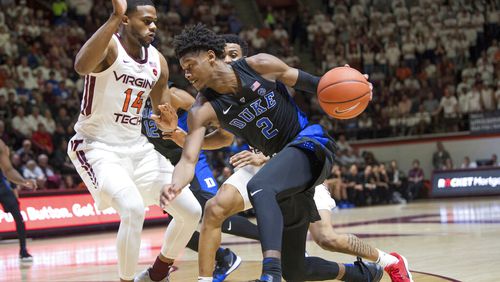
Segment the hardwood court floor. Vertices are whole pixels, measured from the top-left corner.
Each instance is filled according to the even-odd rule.
[[[382,250],[398,252],[405,255],[409,262],[415,281],[500,281],[500,268],[496,265],[500,258],[500,196],[487,198],[476,198],[426,201],[404,205],[397,205],[341,210],[336,210],[333,216],[335,229],[339,232],[348,232],[356,234]],[[117,281],[115,250],[115,232],[103,233],[28,241],[28,247],[35,259],[31,265],[19,265],[17,241],[0,241],[0,281]],[[245,281],[256,278],[259,273],[261,256],[259,244],[255,241],[224,235],[223,243],[243,258],[243,264],[226,281]],[[144,230],[138,272],[152,262],[160,249],[164,228],[157,227]],[[179,270],[173,273],[171,281],[196,281],[197,273],[197,254],[186,249],[177,263]],[[307,248],[309,254],[341,262],[354,262],[354,257],[324,251],[309,240]],[[385,275],[382,281],[390,281]]]

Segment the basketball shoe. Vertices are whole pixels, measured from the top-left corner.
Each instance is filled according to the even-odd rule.
[[[142,271],[136,278],[135,276],[134,282],[169,282],[169,277],[171,272],[173,272],[172,269],[173,268],[170,268],[169,273],[165,278],[159,281],[152,280],[150,277],[149,272],[149,268]]]
[[[19,258],[22,263],[29,263],[33,262],[33,258],[31,254],[29,254],[27,250],[21,250],[20,253]]]
[[[412,276],[409,270],[408,265],[406,258],[402,256],[397,253],[389,253],[392,255],[396,257],[399,261],[396,263],[389,265],[385,267],[385,271],[389,274],[390,277],[392,282],[413,282]]]
[[[241,258],[238,256],[228,248],[227,248],[223,250],[224,254],[223,260],[217,262],[215,269],[213,273],[213,282],[220,282],[224,281],[226,277],[240,266],[241,262]]]
[[[383,270],[381,266],[375,263],[361,261],[363,260],[359,257],[358,257],[356,262],[354,262],[354,265],[358,266],[360,269],[361,273],[365,274],[366,281],[369,282],[378,282],[382,279],[384,270]]]

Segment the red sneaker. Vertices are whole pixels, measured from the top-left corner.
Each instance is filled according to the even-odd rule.
[[[413,282],[412,276],[409,270],[408,265],[406,258],[402,256],[397,253],[389,253],[399,259],[397,263],[386,266],[384,270],[388,273],[390,277],[392,282]]]

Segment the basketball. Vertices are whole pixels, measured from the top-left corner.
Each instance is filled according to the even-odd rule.
[[[324,74],[320,80],[317,92],[319,104],[324,111],[330,116],[339,119],[350,119],[355,117],[362,113],[366,108],[370,100],[371,92],[370,85],[366,78],[361,73],[355,69],[350,67],[337,67]]]

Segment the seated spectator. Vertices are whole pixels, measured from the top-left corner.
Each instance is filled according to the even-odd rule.
[[[348,201],[356,206],[361,206],[366,205],[366,200],[364,191],[363,180],[363,176],[359,174],[357,166],[354,164],[350,166],[349,173],[345,177],[346,189]]]
[[[39,188],[45,188],[46,181],[46,177],[41,169],[34,160],[31,159],[27,161],[27,162],[23,169],[23,173],[22,174],[24,178],[29,179],[35,179]]]
[[[22,148],[21,148],[16,151],[16,154],[20,157],[22,164],[26,164],[28,160],[36,158],[35,157],[35,153],[32,147],[32,144],[30,140],[29,139],[25,139],[22,144]]]
[[[452,170],[454,169],[454,165],[452,159],[450,158],[446,158],[448,159],[445,159],[443,166],[441,169],[444,170]]]
[[[465,156],[463,161],[461,165],[461,168],[466,169],[478,168],[477,167],[477,163],[475,162],[471,162],[469,157],[467,156]]]
[[[33,130],[28,121],[28,119],[25,115],[25,111],[23,107],[19,106],[16,110],[16,114],[11,121],[12,128],[17,135],[25,137],[31,137],[32,132]]]
[[[51,135],[47,132],[44,123],[39,123],[38,126],[37,130],[32,134],[32,140],[34,145],[40,150],[48,154],[52,154],[54,148]]]
[[[390,202],[392,198],[392,194],[390,193],[389,184],[389,180],[387,174],[388,173],[382,173],[380,167],[383,165],[374,165],[372,169],[373,177],[376,187],[376,194],[377,196],[375,204],[386,204],[390,203]],[[384,170],[385,172],[385,167]]]
[[[491,158],[492,167],[493,166],[500,166],[500,163],[498,162],[497,155],[495,154],[493,154]]]
[[[339,151],[343,151],[345,150],[352,151],[352,148],[348,143],[344,134],[342,134],[338,136],[338,139],[336,143],[338,147]]]
[[[378,203],[377,202],[377,197],[376,184],[374,176],[372,172],[372,166],[370,165],[366,165],[362,175],[364,191],[365,192],[366,204],[370,205]]]
[[[395,203],[406,203],[406,201],[403,197],[403,195],[408,195],[407,188],[406,178],[403,172],[399,168],[396,160],[392,160],[388,172],[389,181],[389,185],[392,191],[394,191],[392,197],[392,201]]]
[[[49,189],[57,189],[60,187],[61,183],[61,178],[59,175],[55,174],[51,167],[49,165],[48,160],[49,160],[47,155],[43,154],[42,154],[38,156],[38,164],[43,174],[46,179],[46,188]]]
[[[407,201],[411,201],[416,198],[420,198],[423,197],[424,179],[424,173],[421,167],[420,166],[420,161],[415,159],[413,162],[413,167],[409,170],[408,175],[408,190]]]
[[[216,179],[220,186],[221,185],[232,175],[232,169],[226,166],[227,167],[224,167],[221,174]]]

